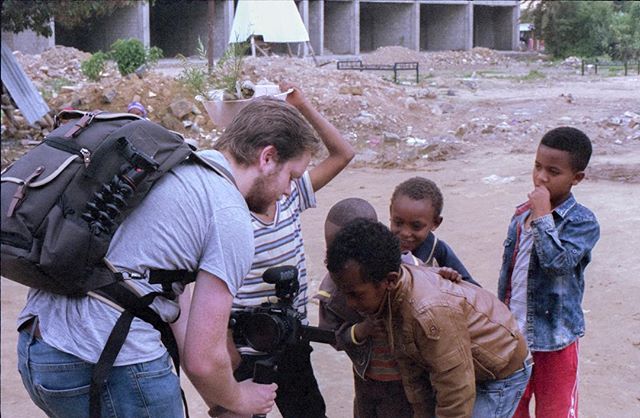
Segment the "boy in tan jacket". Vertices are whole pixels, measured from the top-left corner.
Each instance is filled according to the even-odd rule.
[[[383,319],[391,349],[399,363],[405,392],[416,417],[511,417],[529,379],[531,368],[531,362],[526,343],[508,309],[491,293],[474,285],[443,280],[428,267],[401,265],[401,253],[397,238],[381,223],[363,219],[349,224],[339,232],[327,250],[327,266],[332,279],[346,298],[348,306],[368,318]],[[435,393],[435,407],[431,399],[431,385]]]

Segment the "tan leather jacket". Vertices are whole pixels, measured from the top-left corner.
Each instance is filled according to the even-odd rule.
[[[344,350],[353,362],[353,370],[360,378],[364,379],[372,354],[372,343],[370,337],[360,343],[355,343],[353,335],[353,327],[364,319],[354,310],[348,307],[345,296],[340,291],[327,273],[319,286],[318,293],[313,297],[319,300],[319,327],[335,330],[336,340],[335,348],[340,351]],[[405,264],[416,265],[424,265],[421,260],[409,253],[403,253],[401,261]]]
[[[472,415],[476,392],[476,382],[493,379],[505,378],[522,368],[528,353],[526,342],[518,330],[516,322],[507,307],[488,291],[467,283],[452,283],[423,267],[402,265],[398,286],[388,294],[388,305],[380,312],[386,319],[391,347],[398,359],[407,397],[414,407],[415,417],[430,417],[433,406],[429,400],[432,386],[436,394],[435,413],[437,417],[468,417]]]

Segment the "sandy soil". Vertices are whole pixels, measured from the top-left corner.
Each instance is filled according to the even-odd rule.
[[[587,335],[581,341],[581,411],[583,417],[636,417],[640,406],[640,392],[637,383],[640,372],[640,309],[636,303],[640,298],[640,284],[635,267],[640,264],[637,233],[640,229],[640,218],[637,214],[637,203],[640,199],[640,185],[589,179],[575,189],[576,198],[597,213],[602,229],[602,237],[593,254],[593,261],[586,274],[587,289],[583,308],[587,319]],[[345,197],[356,196],[367,199],[374,204],[382,221],[388,219],[388,199],[393,186],[413,175],[429,176],[440,185],[445,195],[444,222],[438,232],[456,251],[472,273],[484,287],[495,291],[501,253],[501,245],[514,205],[524,200],[531,186],[530,173],[532,154],[506,152],[495,147],[471,153],[457,160],[433,163],[419,170],[348,169],[319,193],[319,208],[306,212],[303,219],[310,273],[315,287],[323,273],[323,238],[314,231],[321,231],[325,215],[332,204]],[[29,400],[21,384],[16,369],[14,320],[23,303],[26,288],[2,279],[2,415],[6,417],[39,417],[44,416]],[[329,418],[350,417],[353,388],[349,361],[343,353],[338,353],[329,347],[316,344],[313,359],[322,390],[327,400]],[[640,152],[636,150],[623,156],[596,156],[592,164],[621,164],[640,167]],[[188,388],[192,417],[206,417],[205,408],[195,392]],[[503,178],[516,177],[513,181],[501,184],[487,184],[483,179],[493,175]],[[316,321],[316,308],[311,305],[312,323]]]
[[[496,72],[478,79],[479,90],[457,88],[454,96],[447,96],[447,89],[460,83],[460,75],[449,79],[438,76],[431,81],[440,98],[437,103],[451,105],[450,111],[436,118],[429,116],[429,102],[411,112],[389,100],[387,105],[401,113],[395,124],[398,132],[410,125],[422,135],[456,131],[460,125],[478,117],[495,125],[507,119],[514,133],[497,131],[486,136],[478,129],[465,133],[463,141],[445,142],[437,149],[407,165],[398,159],[391,169],[371,168],[367,161],[359,160],[318,193],[319,207],[304,214],[303,225],[312,290],[323,275],[324,244],[321,232],[325,216],[331,205],[342,198],[355,196],[367,199],[376,207],[381,221],[388,222],[388,198],[396,184],[416,174],[429,177],[439,184],[445,196],[444,221],[437,234],[452,246],[474,276],[484,287],[495,291],[501,254],[501,247],[514,206],[524,201],[531,186],[530,174],[535,147],[542,133],[550,127],[568,124],[584,129],[594,140],[594,153],[587,180],[575,189],[576,198],[595,212],[601,223],[602,237],[593,254],[593,261],[586,271],[587,288],[583,307],[587,321],[587,334],[581,341],[580,409],[582,417],[637,417],[640,410],[640,306],[640,280],[635,268],[640,262],[639,244],[640,218],[637,212],[640,199],[640,140],[626,137],[621,129],[609,126],[602,120],[619,117],[629,111],[640,113],[639,76],[613,77],[548,76],[545,80],[526,82]],[[26,288],[2,278],[1,290],[1,415],[10,418],[38,418],[44,416],[29,399],[17,373],[15,349],[15,319],[24,302]],[[345,418],[351,416],[353,389],[349,359],[329,347],[317,344],[312,360],[327,403],[329,418]],[[185,382],[192,418],[206,417],[206,408],[193,389]],[[385,104],[385,91],[374,91],[367,99],[371,107]],[[359,140],[355,144],[361,153],[376,143]],[[315,96],[326,109],[338,103]],[[316,305],[310,307],[312,325],[318,321]],[[384,141],[374,152],[386,152]],[[526,74],[531,68],[520,66],[519,71]],[[361,129],[344,123],[343,129]],[[351,111],[347,101],[342,109]]]

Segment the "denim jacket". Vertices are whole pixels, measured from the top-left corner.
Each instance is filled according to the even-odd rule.
[[[571,194],[566,200],[549,214],[532,221],[534,245],[528,269],[527,288],[527,308],[526,329],[528,345],[532,351],[556,351],[564,348],[585,334],[585,322],[581,305],[584,293],[584,271],[591,258],[591,251],[600,237],[599,224],[594,214],[587,208],[577,203]],[[498,298],[509,305],[511,289],[511,277],[517,253],[521,226],[530,212],[529,203],[519,206],[509,226],[498,284]]]

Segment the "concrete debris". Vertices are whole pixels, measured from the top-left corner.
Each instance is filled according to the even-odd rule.
[[[102,96],[102,103],[107,104],[108,104],[112,103],[115,98],[118,94],[116,90],[112,89],[108,89],[110,90],[105,91],[103,95]]]
[[[194,105],[191,101],[185,99],[181,99],[173,102],[169,105],[171,112],[177,119],[182,119],[186,116],[192,112]]]
[[[563,66],[575,68],[580,67],[582,60],[581,58],[574,56],[570,56],[565,59],[562,63]]]
[[[629,107],[627,112],[589,114],[594,119],[586,119],[575,113],[577,106],[562,106],[562,113],[531,108],[526,104],[494,108],[491,99],[468,101],[468,97],[480,98],[498,83],[509,83],[509,78],[487,77],[484,72],[497,73],[517,62],[505,54],[484,48],[475,48],[469,51],[420,52],[401,47],[384,47],[362,55],[363,62],[373,64],[390,64],[403,61],[419,61],[422,82],[404,85],[392,83],[390,74],[374,71],[339,71],[333,66],[316,67],[311,60],[282,57],[249,57],[245,58],[242,78],[254,82],[264,79],[276,84],[282,81],[290,81],[300,86],[309,100],[332,122],[357,150],[356,162],[379,165],[383,167],[403,167],[422,160],[437,161],[454,157],[464,152],[464,147],[483,142],[503,141],[530,151],[527,146],[538,141],[543,133],[559,124],[579,127],[589,133],[596,143],[625,145],[640,140],[640,115],[637,108]],[[73,48],[59,46],[37,55],[14,54],[53,110],[51,116],[64,108],[124,112],[131,101],[139,101],[145,105],[150,119],[194,139],[202,148],[211,147],[220,133],[191,91],[176,79],[181,70],[176,64],[169,73],[146,67],[140,76],[121,77],[113,62],[109,62],[99,82],[92,82],[82,75],[80,64],[92,55]],[[6,138],[39,141],[51,130],[51,126],[28,126],[7,95],[2,95],[2,130],[3,144],[2,167],[17,154],[5,154]],[[566,103],[576,104],[575,97],[581,92],[573,87],[574,91],[559,95]],[[580,62],[576,59],[566,61],[569,66]],[[570,74],[560,65],[557,70]],[[528,64],[521,72],[531,71]]]
[[[493,174],[491,175],[483,178],[482,181],[483,183],[492,185],[507,184],[515,181],[516,179],[517,178],[513,176],[503,177]]]
[[[562,97],[563,97],[567,103],[574,103],[575,100],[572,94],[570,93],[567,94],[563,93],[559,96]]]
[[[450,69],[453,67],[467,67],[471,65],[491,65],[502,64],[508,62],[509,58],[493,50],[485,48],[479,47],[474,48],[468,51],[442,51],[426,54],[406,48],[398,46],[385,46],[377,49],[366,57],[366,63],[371,64],[392,64],[396,62],[418,61],[421,69],[437,70],[440,69]]]

